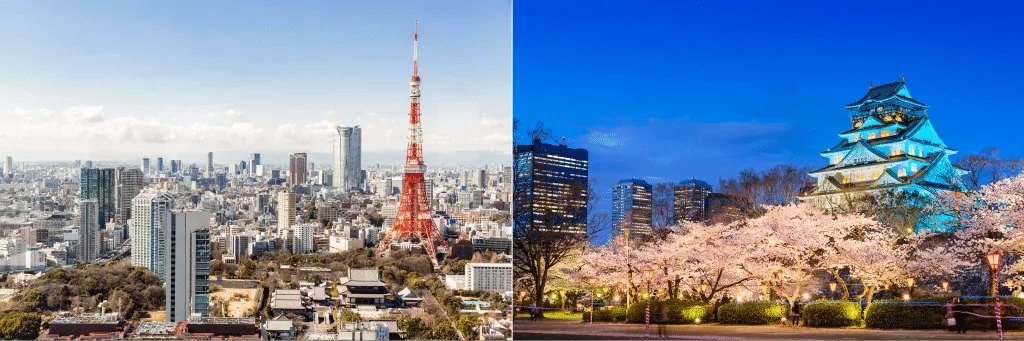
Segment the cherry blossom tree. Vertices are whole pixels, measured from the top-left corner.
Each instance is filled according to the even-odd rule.
[[[970,194],[949,198],[945,204],[952,217],[949,222],[954,225],[953,249],[964,260],[982,265],[986,264],[984,255],[994,251],[1019,255],[1024,254],[1024,233],[1020,229],[1024,224],[1024,173],[1018,176],[987,185]],[[1024,268],[1024,263],[1012,262],[1003,268],[1003,273],[1017,277]],[[993,295],[997,289],[993,280],[993,274],[989,270],[989,294]]]

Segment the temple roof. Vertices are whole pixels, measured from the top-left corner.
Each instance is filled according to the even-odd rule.
[[[851,149],[861,141],[863,141],[873,146],[900,140],[904,140],[909,139],[918,143],[943,148],[947,151],[955,153],[956,151],[941,144],[936,143],[913,138],[912,137],[916,132],[926,125],[929,118],[925,117],[916,120],[910,121],[907,125],[905,129],[898,129],[895,134],[884,137],[879,137],[869,140],[862,140],[855,142],[851,142],[845,139],[841,139],[836,145],[820,153],[823,154],[841,152]],[[849,134],[849,131],[841,134]]]
[[[847,108],[856,107],[863,105],[869,102],[880,102],[892,98],[898,98],[927,108],[927,105],[912,98],[908,90],[905,83],[902,79],[899,81],[870,88],[866,95],[864,95],[860,100],[846,105]]]
[[[899,162],[909,160],[915,160],[925,162],[932,162],[941,154],[936,154],[929,158],[924,158],[907,154],[901,154],[894,156],[888,156],[885,160],[868,164],[850,164],[838,166],[834,164],[809,172],[808,174],[814,174],[848,169],[861,167],[873,164],[875,165],[888,163]]]

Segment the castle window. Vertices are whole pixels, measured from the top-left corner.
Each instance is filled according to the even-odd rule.
[[[857,135],[855,135],[853,139],[854,142],[858,142],[861,138],[861,135],[859,134]]]
[[[882,138],[890,136],[890,132],[887,130],[881,132],[881,136]]]
[[[857,174],[857,176],[856,176],[858,183],[859,181],[863,181],[865,180],[864,175],[865,174]]]
[[[901,154],[902,154],[902,150],[900,146],[893,146],[892,148],[891,155],[893,156],[897,156]]]
[[[908,174],[906,174],[906,169],[904,168],[900,168],[898,171],[898,176],[903,177],[904,177]]]
[[[916,173],[917,171],[917,166],[916,164],[912,164],[911,167],[911,171],[912,173]]]
[[[876,172],[873,172],[871,177],[873,178],[871,179],[878,179],[880,177],[880,173]]]
[[[911,145],[907,148],[909,148],[909,154],[914,155],[915,153],[915,146],[913,145]]]
[[[847,184],[850,182],[850,177],[849,177],[845,175],[841,175],[842,177],[842,183]]]
[[[871,139],[875,139],[876,136],[875,133],[869,133],[868,136],[869,141]]]

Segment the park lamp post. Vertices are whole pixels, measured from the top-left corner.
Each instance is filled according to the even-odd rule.
[[[997,325],[997,329],[999,334],[999,339],[1003,341],[1003,336],[1001,320],[1001,302],[998,291],[999,284],[998,283],[998,270],[1001,264],[1002,254],[1000,251],[994,251],[986,255],[986,257],[989,266],[992,272],[992,293],[996,300],[995,313]]]
[[[837,283],[835,282],[830,282],[829,285],[830,292],[833,292],[833,298],[836,291],[837,287]]]
[[[914,288],[916,282],[914,278],[912,277],[906,279],[906,281],[909,289],[908,290],[908,295],[910,295],[912,296]]]
[[[654,272],[652,269],[646,269],[643,271],[643,275],[646,281],[647,287],[648,298],[647,299],[647,304],[645,312],[645,338],[650,338],[650,311],[651,301],[653,298],[650,294],[650,283],[653,278]]]
[[[949,291],[949,282],[947,281],[943,281],[941,284],[942,287],[944,291]]]

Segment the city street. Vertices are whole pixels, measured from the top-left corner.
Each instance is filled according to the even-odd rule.
[[[966,339],[989,340],[998,340],[998,334],[993,331],[971,331],[966,334],[961,334],[940,330],[888,330],[866,329],[843,329],[767,326],[705,325],[667,325],[667,339],[696,340],[771,339],[832,339],[855,340],[899,340],[903,339],[926,340],[962,340]],[[514,338],[518,340],[573,340],[596,339],[644,339],[644,324],[636,324],[596,323],[592,325],[575,321],[559,320],[542,320],[534,323],[528,319],[517,319],[515,323]],[[1024,332],[1004,332],[1004,339],[1024,340]],[[658,326],[651,325],[651,338],[658,338]]]

